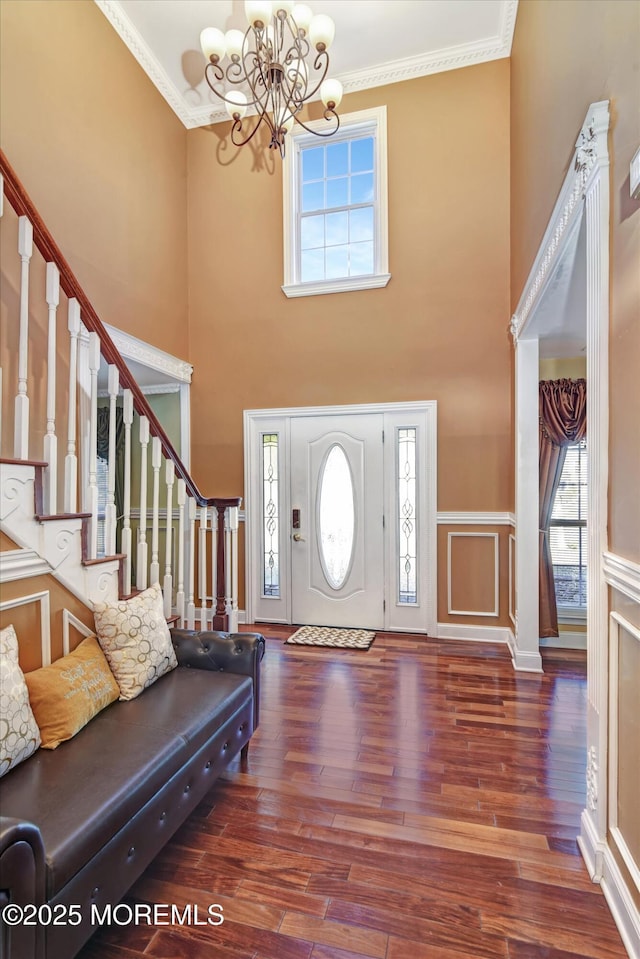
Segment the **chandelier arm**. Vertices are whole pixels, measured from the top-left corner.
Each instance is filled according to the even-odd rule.
[[[244,140],[236,140],[235,136],[242,128],[242,119],[240,118],[234,121],[231,131],[231,135],[232,143],[236,146],[242,146],[247,144],[253,138],[264,121],[270,126],[269,120],[267,114],[263,113],[257,118],[257,121],[249,135]]]
[[[324,137],[328,137],[334,135],[340,127],[340,119],[335,110],[327,108],[324,112],[323,116],[328,122],[332,117],[335,118],[336,124],[335,129],[325,132],[321,132],[308,126],[296,115],[294,117],[295,122],[299,124],[304,130],[317,136]]]
[[[315,61],[314,66],[314,70],[322,69],[321,59],[324,58],[324,66],[322,74],[318,80],[316,86],[311,89],[309,87],[309,82],[307,82],[304,100],[307,100],[313,97],[319,90],[326,77],[329,66],[329,59],[327,51],[321,51]]]

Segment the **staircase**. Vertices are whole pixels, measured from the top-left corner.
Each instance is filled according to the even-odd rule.
[[[111,338],[6,158],[0,150],[0,211],[3,241],[3,312],[15,301],[15,314],[2,319],[1,422],[14,425],[0,436],[0,531],[29,556],[37,556],[60,582],[90,608],[93,602],[127,597],[158,582],[162,587],[166,620],[188,628],[236,630],[238,617],[238,512],[241,498],[205,497],[196,486]],[[107,365],[108,412],[98,420],[98,376]],[[99,493],[99,466],[106,472],[106,497]],[[15,241],[15,262],[11,264],[10,240]],[[104,539],[104,550],[99,554],[98,541]]]

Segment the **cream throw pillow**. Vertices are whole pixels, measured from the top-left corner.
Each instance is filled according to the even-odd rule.
[[[28,692],[23,673],[18,663],[18,642],[14,627],[10,625],[0,631],[0,777],[27,758],[39,747],[41,740],[40,733],[30,705]]]
[[[122,600],[112,603],[94,603],[94,615],[97,637],[120,690],[120,700],[132,700],[165,673],[176,667],[177,662],[164,612],[162,593],[159,585],[154,585],[129,600]]]
[[[54,749],[62,742],[70,739],[104,708],[119,697],[119,689],[103,653],[95,637],[86,637],[75,650],[50,665],[25,674],[31,706],[40,730],[43,748]]]

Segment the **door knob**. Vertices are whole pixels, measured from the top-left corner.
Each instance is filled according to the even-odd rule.
[[[305,538],[299,533],[297,532],[293,534],[293,539],[296,543],[297,542],[305,541]]]

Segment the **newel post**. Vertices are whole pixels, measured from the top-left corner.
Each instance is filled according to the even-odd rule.
[[[237,554],[226,549],[227,541],[225,534],[225,518],[227,509],[238,508],[241,501],[238,497],[228,499],[217,499],[213,500],[213,506],[217,513],[217,544],[216,567],[216,605],[213,620],[212,629],[228,631],[230,622],[229,607],[233,605],[233,597],[231,597],[231,604],[227,604],[226,587],[229,582],[237,582],[237,576],[233,575],[233,570],[230,564],[235,561],[237,564]],[[227,577],[227,568],[231,576]]]

